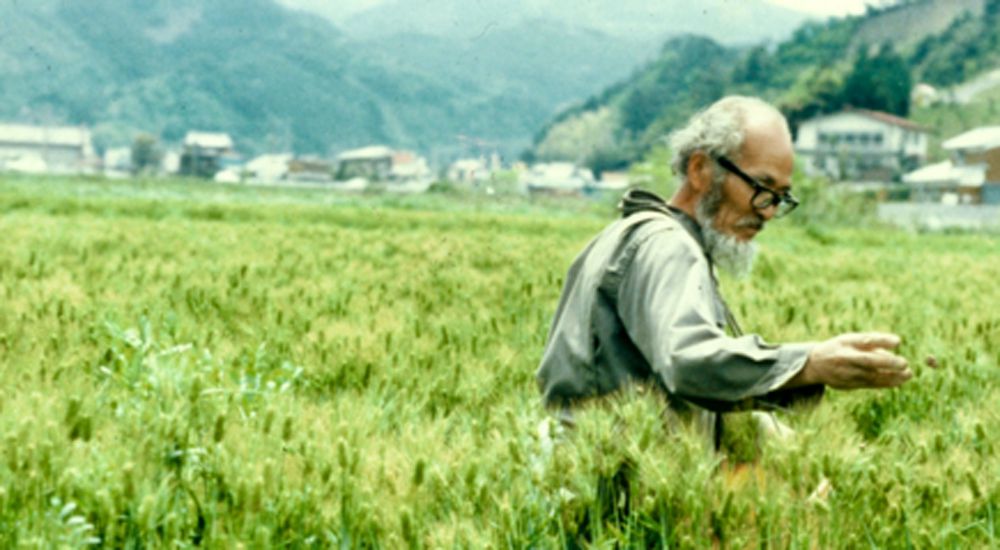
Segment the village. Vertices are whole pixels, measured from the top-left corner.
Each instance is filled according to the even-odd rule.
[[[96,151],[89,128],[0,124],[0,172],[25,174],[98,175],[110,178],[173,176],[198,178],[225,184],[319,187],[340,191],[426,192],[437,181],[490,194],[497,192],[562,196],[602,196],[644,183],[626,171],[605,171],[595,176],[588,168],[572,162],[508,163],[495,152],[460,158],[444,166],[433,166],[419,153],[378,144],[340,152],[332,157],[300,156],[289,153],[269,153],[246,159],[231,136],[223,132],[189,131],[176,149],[160,150],[156,137],[140,134],[132,145]],[[911,120],[880,111],[851,108],[806,120],[798,127],[794,143],[800,167],[809,176],[824,177],[845,188],[871,192],[883,202],[949,205],[1000,205],[1000,126],[982,126],[954,136],[940,136],[946,159],[930,162],[929,143],[935,129],[923,127]]]
[[[1000,302],[1000,0],[11,0],[0,2],[0,289],[5,301],[0,320],[0,548],[822,548],[1000,548]]]

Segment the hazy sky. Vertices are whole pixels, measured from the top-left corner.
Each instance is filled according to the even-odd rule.
[[[782,6],[815,15],[824,16],[837,16],[851,14],[858,14],[863,13],[867,4],[879,5],[885,3],[875,0],[765,0],[770,3]]]
[[[877,5],[891,2],[891,0],[765,0],[771,3],[818,16],[834,16],[863,13],[866,5],[871,4]],[[380,4],[386,0],[278,0],[283,4],[290,7],[304,9],[320,13],[334,20],[340,20],[365,9]]]

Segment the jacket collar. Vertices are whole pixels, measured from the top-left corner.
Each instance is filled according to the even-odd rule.
[[[636,188],[626,192],[619,203],[618,207],[622,212],[622,217],[627,217],[635,213],[645,211],[656,211],[664,213],[679,222],[698,244],[707,257],[708,253],[701,228],[697,221],[680,209],[667,203],[662,197],[651,191]]]

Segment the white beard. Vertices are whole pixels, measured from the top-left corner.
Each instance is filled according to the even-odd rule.
[[[738,279],[744,278],[750,274],[757,249],[756,244],[752,242],[740,240],[734,236],[725,234],[716,229],[710,218],[707,223],[699,221],[707,250],[715,265],[724,272]]]
[[[713,223],[722,199],[721,194],[721,185],[716,185],[709,195],[700,200],[696,206],[696,219],[701,229],[707,252],[717,267],[728,274],[738,279],[744,278],[750,274],[757,248],[754,242],[740,240],[732,235],[726,234],[718,230]]]

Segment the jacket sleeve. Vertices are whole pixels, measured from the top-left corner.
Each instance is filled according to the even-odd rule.
[[[778,345],[767,344],[759,335],[747,335],[735,338],[725,334],[723,316],[707,261],[696,243],[679,232],[655,232],[639,244],[634,258],[623,277],[618,296],[618,310],[627,332],[669,392],[715,410],[733,409],[739,401],[745,407],[769,405],[766,396],[771,395],[771,406],[784,406],[795,400],[793,395],[779,389],[804,367],[809,352],[814,344],[805,343]],[[818,388],[810,388],[801,395],[815,396]],[[757,397],[765,397],[761,403],[753,403]]]

